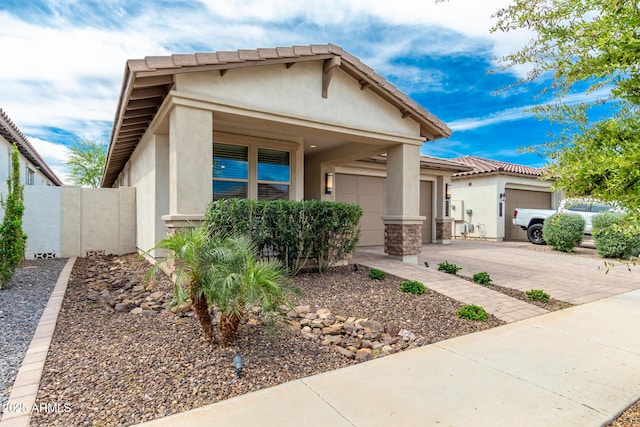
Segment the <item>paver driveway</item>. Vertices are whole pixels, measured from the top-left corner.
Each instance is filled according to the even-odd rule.
[[[640,265],[630,266],[611,260],[606,260],[599,257],[588,243],[577,249],[577,254],[568,254],[553,250],[546,246],[539,246],[526,242],[489,242],[456,240],[447,245],[425,245],[419,258],[420,265],[427,260],[432,268],[437,268],[438,262],[447,261],[454,263],[463,268],[459,274],[471,277],[474,273],[485,271],[489,273],[495,284],[525,291],[532,289],[543,289],[554,298],[575,304],[580,304],[631,291],[640,288]],[[617,264],[607,272],[605,261],[613,261]]]
[[[469,277],[480,271],[487,271],[495,284],[521,290],[542,289],[556,299],[576,304],[581,304],[640,289],[640,266],[627,265],[614,261],[615,266],[609,269],[605,264],[605,260],[597,256],[591,243],[577,249],[576,254],[561,253],[545,246],[538,246],[522,242],[455,241],[447,245],[424,245],[417,264],[406,264],[384,254],[382,247],[360,247],[355,251],[352,261],[376,268],[405,279],[421,281],[429,288],[463,303],[480,305],[490,313],[507,322],[512,322],[547,313],[544,309],[470,282],[460,277],[437,271],[438,263],[444,261],[454,263],[463,269],[458,274]],[[426,269],[425,260],[430,265]]]

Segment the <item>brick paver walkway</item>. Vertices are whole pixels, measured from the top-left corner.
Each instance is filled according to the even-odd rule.
[[[506,322],[514,322],[549,312],[546,310],[473,283],[453,275],[438,271],[435,266],[426,267],[422,264],[407,264],[381,253],[380,248],[358,248],[355,253],[351,262],[382,270],[388,273],[406,280],[417,280],[421,282],[428,288],[461,302],[465,304],[475,304],[481,306],[489,313]]]

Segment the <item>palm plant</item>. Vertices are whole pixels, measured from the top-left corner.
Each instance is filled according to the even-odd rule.
[[[248,236],[221,236],[212,233],[209,227],[203,225],[182,231],[159,241],[154,249],[167,249],[167,257],[150,269],[150,275],[158,271],[163,264],[173,262],[176,269],[175,293],[176,300],[180,301],[184,293],[181,285],[188,283],[189,297],[195,313],[201,325],[205,340],[212,344],[214,340],[214,329],[208,307],[214,305],[220,310],[221,318],[218,326],[220,331],[222,345],[226,346],[233,342],[247,307],[259,307],[264,318],[270,321],[282,305],[291,306],[289,296],[293,294],[293,289],[283,285],[288,281],[287,271],[279,260],[258,260],[256,245]]]
[[[268,319],[278,312],[279,307],[283,305],[291,305],[289,298],[293,293],[293,289],[283,285],[288,279],[286,270],[280,261],[258,259],[256,255],[256,247],[252,240],[246,236],[231,236],[220,239],[217,246],[208,254],[208,260],[211,264],[210,286],[206,288],[207,297],[221,311],[221,319],[218,326],[220,330],[222,345],[226,346],[233,342],[242,319],[248,307],[259,307],[263,316]]]
[[[156,264],[150,269],[149,274],[156,274],[162,265],[172,264],[175,269],[175,291],[177,299],[183,294],[181,284],[188,282],[189,299],[201,326],[204,339],[211,345],[214,341],[214,328],[209,310],[209,304],[205,290],[210,286],[210,278],[211,267],[205,255],[211,252],[214,242],[207,227],[201,226],[184,230],[159,241],[154,249],[167,249],[167,255],[163,261]]]

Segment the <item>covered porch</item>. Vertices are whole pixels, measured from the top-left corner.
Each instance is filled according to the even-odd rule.
[[[421,215],[421,144],[451,134],[448,127],[356,58],[333,44],[307,47],[282,48],[164,57],[129,61],[103,181],[104,186],[138,186],[138,242],[140,248],[149,247],[173,229],[188,226],[203,219],[207,205],[214,199],[228,197],[337,200],[340,182],[335,177],[351,164],[385,156],[384,169],[386,191],[380,221],[384,226],[384,244],[388,254],[415,263],[423,241],[422,232],[425,217]],[[447,173],[433,178],[434,228],[442,231],[440,240],[445,241],[447,218],[445,206]]]

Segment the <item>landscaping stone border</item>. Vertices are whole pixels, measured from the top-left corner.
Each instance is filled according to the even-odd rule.
[[[47,303],[13,385],[9,399],[5,405],[5,410],[0,421],[0,427],[29,427],[32,411],[34,407],[41,377],[51,341],[56,325],[58,316],[76,258],[74,257],[68,260],[58,278],[55,286]],[[48,411],[52,405],[63,404],[59,402],[46,402]]]

